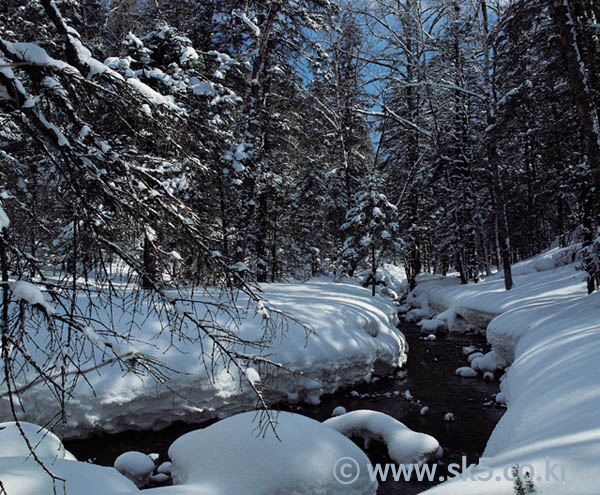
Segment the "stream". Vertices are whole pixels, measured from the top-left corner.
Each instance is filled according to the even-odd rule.
[[[434,341],[422,340],[419,326],[402,323],[399,328],[405,334],[409,347],[408,365],[394,375],[323,396],[318,406],[279,404],[276,408],[300,413],[320,421],[327,419],[336,406],[344,406],[347,410],[368,409],[384,412],[394,417],[414,430],[427,433],[435,437],[444,449],[444,455],[436,472],[436,479],[447,474],[445,467],[451,463],[461,464],[464,456],[469,464],[477,462],[493,429],[504,412],[503,408],[494,404],[493,397],[498,391],[498,375],[493,382],[485,382],[480,378],[462,378],[455,375],[456,368],[468,365],[463,346],[474,346],[486,353],[489,347],[483,336],[478,334],[449,334]],[[167,459],[167,450],[174,440],[186,432],[207,426],[212,423],[194,424],[176,423],[168,428],[157,432],[133,431],[110,435],[103,434],[83,440],[65,441],[65,447],[81,460],[89,460],[97,464],[111,466],[118,455],[129,450],[160,454],[160,462]],[[409,495],[418,493],[440,482],[418,481],[414,477],[409,481],[395,481],[391,479],[380,484],[378,495],[404,494]],[[390,463],[385,446],[375,444],[367,451],[372,463]],[[444,415],[451,411],[456,419],[451,422],[444,421]],[[429,406],[429,414],[421,416],[420,411],[423,406]],[[408,400],[404,395],[408,389],[413,398]]]

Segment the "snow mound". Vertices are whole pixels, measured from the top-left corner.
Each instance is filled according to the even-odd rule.
[[[58,437],[46,429],[37,425],[26,422],[20,422],[20,425],[35,453],[38,457],[62,459],[66,458],[66,452],[62,443]],[[0,457],[8,457],[21,456],[26,457],[31,455],[30,450],[15,422],[5,422],[0,424]]]
[[[266,424],[261,431],[257,412],[249,412],[230,417],[203,429],[187,433],[175,441],[169,449],[169,455],[173,462],[171,472],[175,486],[162,488],[151,492],[163,494],[195,493],[217,495],[275,495],[279,494],[294,495],[375,495],[378,486],[376,481],[371,481],[368,472],[370,463],[367,457],[356,445],[339,433],[310,418],[281,411],[276,417],[278,439]],[[359,468],[359,472],[350,473],[348,469],[335,472],[341,458]],[[356,480],[347,484],[340,483],[337,478],[349,481],[357,474]]]
[[[114,463],[114,468],[135,483],[138,488],[141,488],[147,485],[150,479],[155,466],[153,460],[146,454],[136,451],[129,451],[118,456]]]
[[[56,494],[67,495],[136,495],[140,493],[132,482],[112,468],[103,467],[84,462],[58,459],[45,466],[56,476],[65,481],[56,480],[56,492],[53,488],[52,479],[33,458],[17,457],[0,457],[0,478],[7,494],[12,495],[52,495]]]
[[[323,423],[348,437],[359,437],[365,440],[366,445],[371,440],[382,441],[387,447],[390,458],[398,464],[421,464],[432,458],[440,458],[443,452],[437,440],[433,437],[423,433],[415,432],[396,419],[386,414],[380,412],[367,410],[357,410],[338,417],[328,419]]]

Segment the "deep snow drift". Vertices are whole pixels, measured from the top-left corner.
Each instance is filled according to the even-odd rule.
[[[406,361],[406,344],[403,336],[395,327],[397,320],[394,307],[389,299],[371,296],[370,291],[352,283],[336,283],[324,278],[302,283],[281,283],[262,286],[264,303],[251,303],[241,294],[236,304],[242,311],[239,326],[229,319],[216,320],[234,334],[249,341],[260,341],[264,336],[264,318],[278,318],[272,308],[286,313],[312,327],[315,333],[307,335],[305,329],[295,321],[286,321],[263,350],[249,346],[242,351],[256,354],[282,364],[298,374],[276,369],[267,374],[265,368],[248,362],[242,376],[235,368],[220,360],[212,365],[209,358],[214,348],[206,338],[197,337],[192,343],[161,329],[164,324],[150,310],[151,300],[135,314],[114,314],[116,304],[109,308],[104,300],[95,300],[96,306],[88,310],[99,321],[110,321],[108,311],[113,311],[113,320],[123,327],[116,330],[123,333],[131,332],[135,342],[111,345],[123,353],[140,352],[154,357],[175,371],[165,371],[170,381],[163,385],[144,373],[125,373],[119,365],[106,366],[85,376],[89,382],[79,380],[67,405],[67,423],[64,432],[65,438],[82,437],[96,430],[114,431],[161,428],[176,420],[199,422],[215,417],[222,417],[253,408],[257,398],[249,383],[268,391],[271,399],[303,400],[317,403],[321,394],[332,392],[341,387],[368,380],[375,374],[386,374]],[[44,386],[35,386],[22,394],[24,412],[20,419],[43,425],[60,410],[56,400]],[[107,356],[104,334],[88,326],[83,335],[88,356],[93,345],[96,356]],[[187,311],[204,316],[211,308],[200,303],[177,303],[170,314],[162,314],[163,319],[174,318]],[[0,419],[11,420],[7,397],[0,400]],[[85,295],[77,300],[82,313],[86,313],[89,304]],[[198,330],[184,324],[180,332],[198,336]],[[43,350],[45,334],[42,330],[37,337]],[[41,299],[52,312],[51,304]]]
[[[510,365],[501,381],[501,392],[497,399],[507,403],[508,409],[491,435],[483,455],[492,472],[487,469],[474,470],[470,473],[478,480],[455,479],[428,490],[427,494],[504,494],[512,492],[511,467],[532,468],[536,494],[597,494],[600,483],[600,380],[600,294],[586,295],[585,273],[575,269],[568,249],[554,249],[514,266],[515,286],[511,291],[504,291],[502,276],[497,275],[477,284],[434,288],[430,282],[427,292],[427,308],[433,316],[438,311],[450,319],[462,320],[456,329],[464,328],[464,323],[487,325],[487,339],[492,345],[492,353],[475,356],[471,361],[471,368],[483,371],[502,364]]]

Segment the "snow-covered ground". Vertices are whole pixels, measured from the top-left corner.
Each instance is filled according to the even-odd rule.
[[[32,444],[42,440],[40,448],[36,449],[40,463],[29,457],[24,441],[14,424],[5,423],[0,426],[0,443],[3,454],[0,458],[0,480],[8,495],[51,495],[56,493],[67,495],[267,495],[375,495],[378,485],[377,481],[371,478],[372,467],[366,454],[350,440],[334,429],[307,417],[287,412],[274,413],[246,412],[222,420],[206,428],[193,431],[178,438],[169,448],[170,462],[156,466],[153,457],[137,452],[125,452],[116,460],[114,469],[63,458],[65,451],[60,441],[45,429],[23,422],[25,435]],[[157,488],[143,489],[153,471],[167,479],[171,475],[174,485]],[[59,478],[54,480],[56,491],[50,473]]]
[[[375,374],[385,375],[405,362],[407,349],[403,335],[395,328],[396,321],[395,309],[390,300],[382,297],[372,298],[369,290],[349,282],[335,283],[323,277],[304,283],[285,283],[264,285],[262,295],[264,303],[249,303],[247,296],[240,296],[236,304],[243,311],[239,325],[228,319],[216,320],[240,338],[255,342],[263,339],[265,317],[274,322],[278,317],[274,309],[284,312],[312,327],[314,333],[307,335],[305,329],[295,321],[287,321],[272,335],[262,351],[250,346],[235,348],[251,354],[257,353],[298,373],[271,368],[268,375],[264,366],[246,362],[245,378],[235,368],[220,360],[211,365],[209,358],[214,348],[206,338],[181,339],[180,334],[163,331],[165,320],[189,312],[203,316],[210,308],[200,303],[177,302],[171,314],[150,312],[152,301],[142,302],[135,314],[113,314],[121,304],[95,299],[96,306],[88,311],[99,321],[109,321],[111,310],[122,334],[130,332],[134,342],[121,345],[123,354],[139,352],[156,358],[167,366],[168,383],[162,384],[144,373],[126,373],[117,365],[105,366],[86,375],[87,381],[79,379],[67,404],[67,426],[63,433],[65,438],[81,437],[98,430],[114,432],[130,429],[157,429],[177,420],[200,422],[213,417],[222,417],[253,408],[256,397],[249,382],[269,393],[271,398],[286,397],[290,400],[302,400],[317,403],[321,394],[333,392],[341,387],[368,380]],[[20,419],[44,425],[60,411],[56,398],[43,386],[34,386],[22,394],[23,411]],[[92,345],[99,362],[111,356],[104,344],[105,332],[87,327],[82,338],[85,348],[84,355],[91,356]],[[11,420],[8,401],[5,396],[0,402],[0,420]],[[46,312],[60,314],[60,309],[42,299]],[[198,330],[184,323],[180,332],[198,336]],[[82,295],[78,302],[83,315],[87,312],[87,295]],[[36,336],[43,351],[45,331]],[[21,297],[28,301],[28,291],[22,291]]]
[[[428,309],[441,313],[451,322],[456,315],[470,323],[487,325],[487,339],[491,343],[494,355],[478,356],[472,360],[472,368],[499,361],[510,364],[501,382],[502,399],[507,403],[508,409],[494,430],[483,454],[487,468],[470,471],[476,480],[456,478],[428,490],[426,494],[504,494],[512,492],[513,482],[509,480],[511,467],[532,468],[536,494],[597,494],[600,483],[600,364],[600,294],[587,295],[583,272],[575,270],[569,250],[554,249],[514,266],[515,286],[510,292],[504,291],[501,275],[497,275],[477,284],[448,287],[427,287]]]

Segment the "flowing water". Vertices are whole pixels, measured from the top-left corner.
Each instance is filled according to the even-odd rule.
[[[401,421],[412,429],[430,434],[438,440],[444,449],[444,455],[437,470],[435,482],[412,480],[395,481],[391,479],[380,484],[378,495],[402,494],[407,495],[418,493],[439,482],[439,476],[447,476],[446,468],[449,463],[461,464],[464,457],[468,463],[476,463],[483,451],[488,437],[505,410],[493,404],[492,397],[498,390],[497,378],[494,382],[485,382],[480,378],[460,378],[455,375],[456,368],[467,365],[466,357],[462,351],[463,347],[474,345],[485,352],[488,347],[483,336],[476,334],[450,334],[435,341],[421,340],[419,328],[413,325],[402,324],[400,328],[406,336],[409,346],[409,357],[407,366],[392,376],[323,397],[319,406],[279,404],[279,409],[297,412],[321,421],[327,419],[335,406],[344,406],[347,410],[370,409],[386,413]],[[188,431],[207,426],[211,423],[192,425],[179,423],[159,432],[127,432],[111,435],[102,435],[84,440],[65,442],[65,446],[80,460],[88,460],[101,465],[112,465],[117,456],[128,450],[159,453],[162,461],[167,459],[167,449],[174,440]],[[390,463],[384,446],[374,445],[368,452],[372,462]],[[456,419],[452,422],[444,422],[444,414],[451,411]],[[429,406],[429,415],[421,416],[420,411],[423,406]],[[404,394],[408,390],[413,398],[407,399]]]

